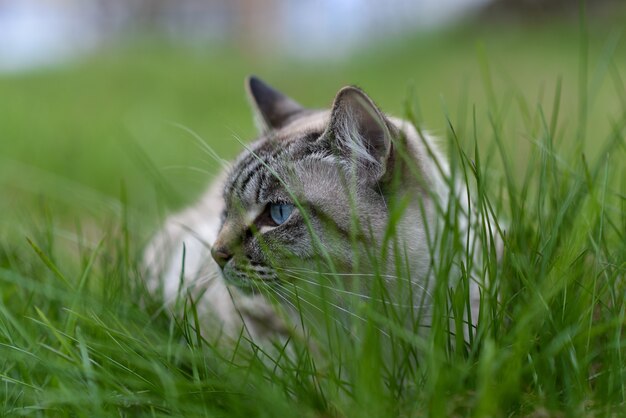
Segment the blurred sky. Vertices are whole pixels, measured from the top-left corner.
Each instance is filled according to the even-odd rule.
[[[194,41],[215,42],[243,37],[267,44],[275,51],[303,57],[314,57],[338,55],[350,50],[384,38],[432,28],[452,22],[486,4],[491,0],[308,0],[293,1],[271,0],[180,0],[173,2],[158,0],[0,0],[0,71],[15,71],[57,63],[95,48],[105,42],[123,42],[124,37],[142,25],[150,25],[151,30],[180,41]]]

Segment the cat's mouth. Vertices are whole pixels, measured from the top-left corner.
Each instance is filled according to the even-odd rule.
[[[223,276],[228,284],[232,285],[245,292],[253,294],[261,293],[269,288],[279,280],[277,275],[274,270],[266,266],[260,264],[244,263],[234,263],[234,260],[230,260],[222,269]]]

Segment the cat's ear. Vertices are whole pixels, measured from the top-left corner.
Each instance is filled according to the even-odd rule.
[[[255,114],[255,121],[259,130],[263,133],[282,127],[294,115],[304,110],[300,104],[265,83],[255,76],[249,76],[246,80],[246,89]]]
[[[332,108],[329,126],[323,136],[330,141],[332,146],[362,165],[372,169],[377,178],[381,177],[386,171],[392,148],[392,137],[397,135],[397,130],[388,120],[369,97],[361,90],[355,87],[349,86],[341,89],[336,96]]]

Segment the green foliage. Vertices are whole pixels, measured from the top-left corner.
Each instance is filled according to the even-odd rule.
[[[200,175],[164,176],[164,163],[213,169],[188,133],[167,122],[174,121],[201,133],[218,153],[228,158],[240,147],[223,125],[248,138],[251,132],[240,89],[244,73],[253,64],[233,55],[216,65],[207,55],[142,49],[100,55],[77,67],[1,80],[2,164],[0,175],[9,215],[2,222],[23,225],[0,239],[0,405],[5,416],[293,416],[329,417],[432,416],[621,416],[626,408],[626,302],[626,181],[626,91],[621,80],[624,74],[623,43],[609,34],[604,49],[594,48],[601,40],[589,35],[579,52],[577,39],[553,41],[546,34],[575,36],[573,29],[556,27],[518,41],[516,29],[467,52],[464,34],[453,33],[429,45],[422,41],[376,56],[384,65],[365,55],[331,70],[297,68],[285,80],[285,90],[323,105],[343,77],[358,75],[357,80],[385,107],[403,113],[417,124],[442,126],[457,176],[468,179],[479,216],[495,213],[504,236],[504,254],[498,262],[489,229],[480,229],[478,241],[486,257],[478,267],[485,282],[480,321],[468,344],[458,337],[462,326],[449,322],[450,313],[467,310],[467,269],[459,269],[461,284],[448,288],[452,259],[470,260],[456,245],[443,245],[438,261],[432,324],[427,332],[406,325],[406,312],[392,304],[383,286],[371,286],[370,300],[349,301],[350,310],[339,309],[336,283],[319,281],[291,295],[308,318],[318,318],[310,335],[273,349],[253,346],[242,336],[236,347],[223,351],[196,333],[201,320],[190,297],[179,301],[185,308],[175,314],[144,287],[139,261],[148,219],[157,217],[159,203],[178,205],[203,187]],[[414,75],[420,103],[436,103],[422,87],[432,83],[431,91],[447,91],[442,107],[420,108],[411,96],[404,108],[391,101],[403,96],[383,69],[391,66],[401,81]],[[461,86],[442,84],[458,78],[458,69],[471,62],[472,72]],[[459,229],[451,215],[443,242],[452,242]],[[22,210],[38,200],[39,206],[29,215]],[[505,63],[516,69],[515,76],[506,77]],[[279,71],[261,63],[269,78]],[[301,81],[311,76],[322,88]],[[427,67],[442,69],[437,79]],[[479,94],[472,80],[483,80]],[[444,215],[455,214],[453,206],[443,209]],[[460,103],[452,113],[446,103]],[[373,283],[383,278],[374,272]]]

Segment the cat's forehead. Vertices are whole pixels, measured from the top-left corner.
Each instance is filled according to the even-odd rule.
[[[260,156],[278,148],[283,148],[288,145],[293,146],[293,143],[303,142],[304,139],[309,139],[315,135],[319,136],[323,133],[329,123],[330,115],[330,111],[326,110],[308,110],[301,113],[290,121],[282,128],[272,130],[262,135],[245,149],[235,160],[232,166],[233,172],[248,164],[250,157]]]
[[[306,157],[318,151],[315,143],[325,130],[328,124],[330,116],[330,111],[306,111],[299,115],[280,129],[273,130],[263,135],[249,146],[239,156],[233,165],[225,185],[224,193],[227,198],[234,195],[240,198],[248,198],[252,194],[256,194],[256,200],[260,200],[259,193],[267,192],[270,184],[277,181],[275,174],[282,175],[286,168],[284,163],[293,163]]]
[[[317,133],[321,134],[327,127],[330,119],[330,110],[307,110],[302,112],[280,129],[272,132],[278,140],[292,141],[313,133]]]

